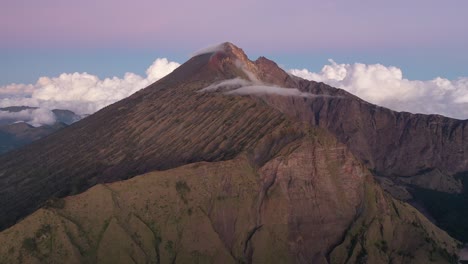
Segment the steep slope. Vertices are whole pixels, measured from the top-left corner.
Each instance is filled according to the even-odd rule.
[[[319,94],[325,93],[338,97],[324,98],[317,97],[306,100],[299,98],[273,98],[269,101],[282,111],[315,125],[323,127],[332,132],[343,142],[349,146],[355,155],[365,162],[367,167],[374,171],[378,175],[395,177],[400,180],[423,187],[448,192],[458,192],[462,189],[459,179],[454,179],[454,175],[468,170],[468,145],[467,120],[462,121],[434,115],[418,115],[394,111],[373,105],[359,99],[341,95],[343,91],[337,90],[330,92],[330,87],[323,84],[315,84],[311,82],[300,82],[301,90]],[[439,181],[434,184],[435,179]]]
[[[172,168],[180,165],[198,161],[213,161],[230,159],[244,149],[248,148],[267,133],[284,122],[285,117],[277,111],[273,111],[265,104],[249,98],[233,98],[218,94],[198,93],[200,89],[220,80],[241,76],[247,78],[245,73],[235,62],[243,60],[250,63],[239,49],[228,44],[225,51],[216,56],[204,54],[193,58],[169,75],[153,85],[74,124],[42,140],[35,142],[16,152],[0,157],[0,215],[0,226],[4,228],[37,208],[52,196],[61,196],[82,191],[97,183],[125,179],[148,171]]]
[[[367,102],[340,89],[334,88],[322,83],[313,82],[290,76],[285,71],[277,70],[274,77],[279,80],[293,77],[294,81],[286,81],[278,85],[284,87],[294,87],[302,92],[314,94],[319,96],[302,97],[298,96],[273,96],[265,93],[262,98],[268,103],[282,112],[313,125],[322,127],[333,133],[340,141],[346,144],[357,157],[365,163],[367,167],[378,176],[386,176],[422,187],[447,192],[459,192],[463,189],[459,179],[454,179],[455,175],[468,171],[468,120],[459,120],[436,115],[413,114],[405,112],[396,112]],[[259,69],[271,72],[275,69],[279,69],[275,63],[265,58],[260,58],[255,63]]]
[[[324,84],[299,80],[297,86],[301,92],[314,94],[319,96],[302,97],[265,94],[260,96],[266,103],[293,118],[328,130],[349,147],[353,154],[371,170],[384,188],[396,198],[409,201],[431,217],[439,226],[444,228],[458,239],[468,242],[468,222],[459,219],[466,219],[468,210],[468,133],[467,128],[468,120],[458,120],[435,115],[424,115],[396,112],[368,103],[341,90],[330,87]]]
[[[194,162],[230,160],[243,151],[251,152],[255,145],[273,131],[302,122],[321,127],[330,132],[348,147],[350,151],[380,178],[383,186],[398,198],[407,199],[415,198],[405,189],[413,185],[431,190],[453,193],[462,191],[462,183],[456,176],[468,170],[466,122],[438,116],[413,115],[408,113],[397,113],[368,103],[342,90],[288,75],[273,62],[263,57],[251,62],[242,50],[229,43],[225,43],[217,49],[194,57],[163,79],[125,99],[110,106],[46,138],[8,155],[0,156],[0,217],[0,228],[5,228],[40,207],[47,199],[80,192],[98,183],[117,181],[155,170],[163,170]],[[236,89],[247,81],[264,92],[249,96],[226,95],[221,91]],[[282,146],[301,135],[291,132],[271,144]],[[263,153],[254,159],[258,167],[268,160],[271,150],[266,147]],[[276,95],[265,91],[265,85],[283,87],[282,92],[287,91],[286,95]],[[216,87],[215,92],[199,92],[212,85]]]
[[[45,208],[39,210],[16,225],[0,233],[0,263],[96,263],[336,263],[456,263],[457,242],[432,224],[413,208],[386,195],[374,182],[372,176],[344,145],[339,143],[328,132],[303,126],[292,125],[277,130],[256,144],[251,152],[243,152],[235,158],[227,161],[194,163],[169,170],[149,173],[129,180],[110,184],[100,184],[81,194],[60,200],[50,200]],[[301,136],[277,149],[275,154],[260,165],[254,162],[255,157],[292,130]]]

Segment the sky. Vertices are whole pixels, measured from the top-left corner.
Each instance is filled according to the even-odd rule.
[[[79,1],[61,0],[0,0],[0,107],[7,105],[3,99],[22,95],[31,98],[45,87],[46,79],[58,87],[54,92],[75,91],[79,85],[70,81],[65,83],[76,87],[68,89],[60,78],[64,72],[68,76],[94,76],[96,88],[107,78],[114,80],[125,80],[127,72],[149,82],[148,68],[159,59],[167,59],[167,64],[184,62],[198,49],[228,40],[242,48],[253,59],[262,55],[274,60],[285,69],[307,78],[318,78],[322,81],[341,86],[374,103],[385,103],[378,89],[389,86],[383,93],[393,100],[399,100],[398,104],[387,104],[394,109],[425,113],[429,111],[452,116],[464,102],[465,79],[468,75],[468,0],[415,0],[411,1],[357,0],[287,1],[267,0],[247,1],[181,0],[177,1],[143,0],[83,0]],[[428,102],[427,97],[438,94],[441,99],[435,102],[440,108],[411,108],[409,100],[393,99],[392,86],[386,85],[396,81],[401,89],[396,94],[407,96],[408,92],[412,101]],[[377,69],[399,69],[401,73],[382,74],[392,80],[374,76],[364,83],[355,73],[363,64],[367,70],[359,73],[370,75],[383,73]],[[93,111],[118,97],[104,98],[100,92],[101,103],[93,106],[77,107],[76,111]],[[327,69],[347,69],[348,77],[330,77]],[[450,87],[440,84],[432,85],[438,78],[449,81]],[[22,90],[17,95],[11,92],[21,86]],[[119,94],[123,95],[140,88],[133,88]],[[463,111],[455,117],[465,118]],[[40,101],[51,96],[41,96]],[[375,85],[370,92],[369,84]]]

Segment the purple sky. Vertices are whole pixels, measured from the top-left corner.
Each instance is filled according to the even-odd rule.
[[[347,90],[371,102],[395,109],[423,113],[436,113],[466,119],[468,111],[468,0],[289,0],[237,0],[233,1],[201,0],[0,0],[0,105],[20,105],[29,103],[44,107],[64,107],[90,113],[129,94],[155,80],[147,75],[147,69],[159,57],[183,64],[196,50],[229,40],[242,48],[252,60],[263,55],[275,61],[285,69],[296,69],[294,73],[303,77],[322,81]],[[167,70],[171,63],[167,61],[155,68]],[[77,105],[68,105],[71,99],[77,100]],[[127,71],[137,75],[126,75]]]
[[[440,48],[445,49],[453,48],[459,49],[468,45],[468,23],[466,15],[468,8],[468,1],[460,0],[436,1],[432,0],[416,1],[400,0],[386,1],[382,0],[342,1],[335,0],[307,1],[244,1],[216,1],[212,0],[200,1],[187,0],[179,1],[142,0],[138,1],[106,0],[82,0],[78,1],[62,0],[18,0],[10,1],[2,0],[0,11],[0,47],[72,47],[79,48],[116,47],[137,48],[160,47],[187,48],[198,47],[227,40],[256,49],[266,49],[271,51],[290,50],[328,49],[332,48],[349,50],[358,49]]]
[[[63,71],[88,71],[103,75],[118,75],[124,72],[123,62],[120,70],[103,72],[103,68],[116,68],[115,64],[105,63],[104,58],[149,56],[146,60],[130,61],[129,65],[139,64],[143,67],[156,58],[146,54],[153,54],[183,62],[194,50],[224,41],[230,41],[245,49],[251,55],[267,55],[290,67],[308,67],[307,61],[320,60],[317,64],[310,62],[312,68],[324,63],[328,57],[350,63],[356,62],[392,64],[403,68],[410,73],[410,77],[428,79],[440,75],[452,78],[464,73],[461,68],[468,63],[468,19],[466,13],[468,9],[468,0],[391,0],[352,0],[291,1],[263,0],[253,1],[239,0],[235,1],[193,0],[176,1],[146,0],[39,0],[0,0],[0,72],[0,83],[31,81],[41,75],[56,74],[59,67]],[[138,71],[135,67],[126,67],[125,71]],[[42,65],[41,70],[30,65]],[[105,57],[98,59],[101,53],[106,53]],[[71,63],[79,59],[79,66]],[[88,57],[77,54],[86,53]]]

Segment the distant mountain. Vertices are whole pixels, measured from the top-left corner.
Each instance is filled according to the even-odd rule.
[[[55,116],[57,122],[63,123],[69,125],[73,123],[82,119],[82,117],[69,110],[58,109],[54,109],[52,110],[51,110]],[[34,110],[38,109],[37,107],[21,106],[12,106],[10,107],[0,108],[0,111],[8,112],[12,113],[16,113],[27,110]],[[20,120],[12,118],[0,118],[0,125],[10,124],[21,121],[26,121],[24,120]]]
[[[74,123],[82,119],[84,117],[79,115],[78,115],[73,112],[69,110],[57,109],[53,109],[52,111],[54,114],[56,118],[57,122],[63,123],[69,125]]]
[[[8,107],[0,108],[0,111],[15,112],[19,112],[25,110],[33,109],[37,109],[37,107],[21,106],[12,106]]]
[[[468,171],[466,122],[443,117],[399,113],[370,104],[342,90],[289,75],[267,58],[250,61],[242,50],[230,43],[195,56],[164,78],[144,89],[70,126],[0,158],[0,226],[7,229],[0,234],[5,262],[74,260],[83,261],[133,262],[182,263],[195,259],[201,262],[293,263],[454,263],[459,243],[439,229],[405,201],[409,201],[432,214],[440,226],[441,215],[433,214],[427,199],[416,191],[440,192],[450,196],[463,195],[464,172]],[[468,205],[460,204],[444,214],[453,216]],[[455,218],[450,223],[462,230],[468,223]],[[468,235],[448,229],[456,238],[465,239]],[[119,182],[141,174],[146,174],[127,181]],[[79,196],[58,198],[84,192]]]
[[[0,125],[0,154],[7,152],[28,144],[34,141],[44,137],[54,132],[67,126],[65,123],[58,122],[53,125],[45,125],[38,127],[34,127],[29,124],[22,122],[5,125]]]
[[[46,136],[75,122],[80,120],[82,118],[73,112],[68,110],[54,109],[52,111],[56,119],[56,123],[51,125],[44,125],[37,127],[32,126],[26,123],[21,117],[16,117],[0,118],[0,154],[2,154],[28,144],[36,140]],[[22,111],[38,109],[36,107],[20,106],[14,106],[12,107],[0,108],[0,111],[12,113],[17,113]]]

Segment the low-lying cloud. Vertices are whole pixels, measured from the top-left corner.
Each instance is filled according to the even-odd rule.
[[[305,92],[302,92],[295,88],[287,88],[274,86],[262,85],[251,85],[249,86],[244,86],[237,89],[226,92],[226,94],[236,94],[240,95],[257,94],[272,94],[284,96],[307,97],[311,97],[324,96]]]
[[[0,87],[0,107],[17,106],[26,106],[37,107],[47,109],[65,109],[70,110],[80,115],[91,114],[106,106],[124,98],[147,86],[168,74],[178,67],[180,64],[175,62],[171,62],[164,58],[155,60],[153,64],[146,70],[146,78],[133,73],[126,73],[123,78],[114,77],[101,80],[95,75],[84,73],[64,73],[57,77],[40,77],[36,84],[13,84]]]
[[[403,78],[402,70],[396,67],[390,67],[379,64],[368,65],[359,63],[351,64],[339,64],[330,59],[330,64],[324,66],[320,72],[311,72],[306,69],[291,69],[288,73],[307,79],[325,83],[335,87],[341,88],[370,102],[379,105],[398,111],[406,111],[414,113],[435,114],[439,114],[455,118],[464,119],[468,119],[468,77],[462,77],[455,80],[450,80],[439,77],[428,81],[410,80]]]
[[[214,45],[213,45],[199,50],[191,54],[191,57],[194,57],[200,55],[209,53],[213,53],[221,51],[224,51],[224,44],[222,43]]]
[[[240,78],[234,78],[215,83],[200,90],[200,92],[222,92],[228,95],[252,95],[271,94],[283,96],[308,97],[332,97],[327,95],[321,95],[304,92],[302,92],[295,88],[288,88],[275,86],[264,84],[258,81],[248,81],[244,79]]]
[[[251,85],[251,82],[241,78],[234,78],[232,79],[224,80],[220,82],[212,84],[200,90],[200,92],[204,92],[219,91],[219,90],[226,91],[230,91],[234,89],[241,88],[239,87]]]
[[[306,69],[292,69],[288,71],[292,74],[307,79],[326,83],[332,86],[344,89],[370,102],[399,111],[406,111],[415,113],[438,114],[461,119],[468,119],[468,77],[462,77],[455,80],[450,80],[443,78],[437,78],[428,81],[410,80],[403,78],[402,69],[376,64],[368,65],[359,63],[351,64],[338,64],[331,60],[329,64],[324,66],[320,72],[312,72]],[[0,87],[0,107],[17,106],[26,106],[40,108],[16,114],[0,113],[0,119],[22,120],[34,125],[49,124],[55,120],[50,109],[68,109],[80,115],[91,114],[110,104],[122,99],[147,86],[168,74],[181,65],[176,62],[171,62],[166,59],[158,59],[147,69],[145,77],[132,73],[127,73],[121,78],[116,77],[101,79],[95,75],[84,73],[65,73],[55,77],[42,77],[34,84],[11,84]],[[258,94],[273,93],[288,96],[300,96],[309,97],[318,95],[303,93],[296,89],[276,87],[263,84],[251,76],[249,81],[238,78],[217,83],[203,89],[203,91],[220,91],[233,94]],[[199,53],[213,52],[223,48],[218,45],[201,51]],[[237,66],[251,75],[242,64]]]
[[[17,122],[25,122],[37,127],[37,126],[54,124],[56,122],[56,118],[53,112],[49,110],[41,108],[36,109],[27,109],[20,111],[16,112],[4,111],[0,111],[0,125],[2,120],[6,121]]]

